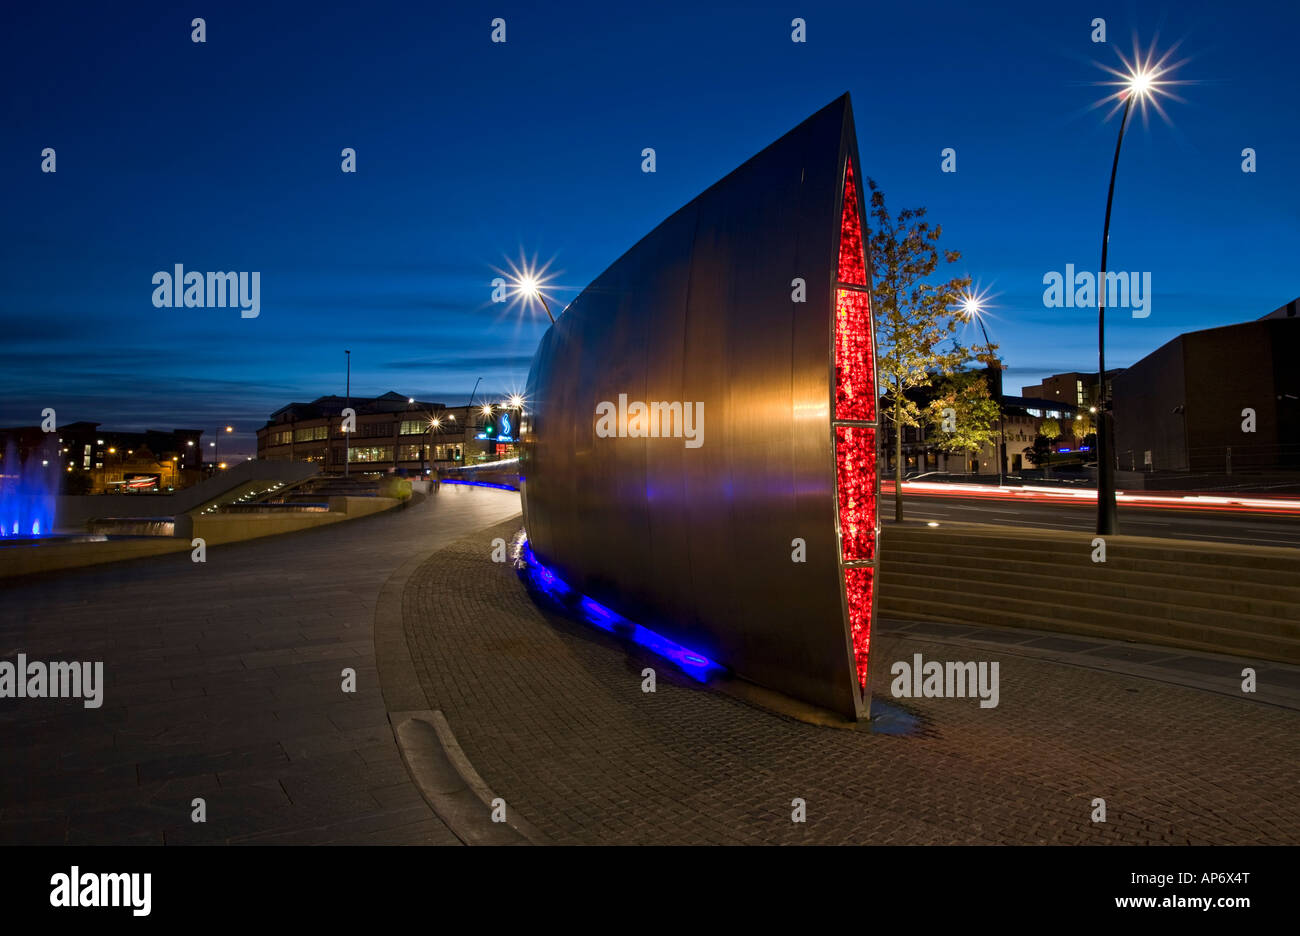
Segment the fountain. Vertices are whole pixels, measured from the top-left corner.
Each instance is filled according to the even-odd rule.
[[[45,537],[53,535],[56,494],[59,486],[59,459],[52,438],[25,460],[21,460],[13,440],[7,443],[0,469],[0,537],[7,540]]]

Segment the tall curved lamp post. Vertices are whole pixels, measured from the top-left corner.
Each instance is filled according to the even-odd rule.
[[[999,488],[1005,484],[1005,471],[1006,447],[1004,410],[1002,400],[1001,380],[999,380],[998,397],[999,427],[998,482]],[[989,337],[985,323],[981,314],[981,305],[978,297],[967,293],[964,299],[962,309],[964,317],[969,321],[973,320],[979,324],[987,347],[992,349],[992,343]]]
[[[1165,57],[1153,64],[1149,55],[1146,62],[1138,60],[1128,68],[1126,73],[1111,70],[1121,79],[1119,95],[1125,102],[1112,163],[1103,230],[1100,271],[1097,283],[1098,299],[1098,382],[1097,431],[1098,469],[1097,534],[1102,535],[1118,534],[1115,480],[1115,463],[1111,399],[1106,382],[1105,349],[1105,313],[1106,303],[1109,229],[1118,163],[1128,121],[1134,102],[1144,103],[1163,91],[1161,85],[1180,83],[1160,80],[1162,76],[1177,65],[1165,67]],[[1155,108],[1164,116],[1158,103],[1154,103]]]

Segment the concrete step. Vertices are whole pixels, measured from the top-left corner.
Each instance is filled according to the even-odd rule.
[[[1095,588],[1126,597],[1140,598],[1149,595],[1175,595],[1185,603],[1239,613],[1254,614],[1300,621],[1300,587],[1248,581],[1240,578],[1217,578],[1205,575],[1198,566],[1189,573],[1165,573],[1124,569],[1108,563],[1089,563],[1088,567],[1070,568],[1068,577],[1086,588]],[[1064,572],[1058,563],[1016,560],[992,560],[979,555],[936,557],[925,552],[885,550],[881,558],[881,569],[897,569],[902,573],[913,575],[921,574],[959,579],[987,578],[1005,583],[1018,582],[1040,586],[1048,582],[1060,583]]]
[[[1114,612],[1053,608],[1033,602],[998,596],[980,595],[978,602],[958,602],[947,596],[936,594],[934,588],[895,582],[886,588],[882,576],[882,589],[879,598],[879,615],[892,618],[932,620],[966,624],[988,624],[998,626],[1020,626],[1120,640],[1127,640],[1300,664],[1300,639],[1276,634],[1257,633],[1234,628]],[[1078,610],[1084,613],[1061,615],[1061,610]]]
[[[885,538],[881,545],[882,556],[903,552],[926,555],[933,563],[942,564],[949,558],[976,556],[990,564],[1000,562],[1009,569],[1017,565],[1033,563],[1051,564],[1059,574],[1083,575],[1102,567],[1147,573],[1193,576],[1295,588],[1300,581],[1300,552],[1293,552],[1290,565],[1279,568],[1243,566],[1227,562],[1223,555],[1210,551],[1198,552],[1192,551],[1169,558],[1133,551],[1118,543],[1108,543],[1105,563],[1092,563],[1090,541],[1081,539],[1076,543],[1057,544],[1042,542],[1014,545],[998,541],[964,541],[954,544],[936,537],[928,540],[910,539],[903,541]]]
[[[997,527],[953,524],[935,528],[885,525],[882,529],[882,548],[887,549],[892,545],[924,548],[930,551],[960,552],[1009,550],[1038,552],[1052,556],[1073,557],[1079,553],[1090,556],[1093,534],[1081,532],[1027,529],[1009,530]],[[1154,561],[1185,563],[1211,562],[1220,567],[1288,575],[1300,581],[1300,553],[1292,548],[1253,546],[1125,536],[1106,537],[1108,563],[1112,555]]]
[[[1135,617],[1225,628],[1260,634],[1273,634],[1300,639],[1300,620],[1243,612],[1236,613],[1192,604],[1183,600],[1184,594],[1167,591],[1147,592],[1144,596],[1132,597],[1109,590],[1095,592],[1075,601],[1061,582],[1044,587],[1019,580],[1008,582],[1004,579],[968,577],[939,580],[928,570],[909,575],[896,570],[891,576],[887,567],[882,570],[880,592],[885,595],[892,589],[905,586],[924,589],[937,597],[948,595],[958,602],[1011,600],[1039,608],[1043,614],[1071,620],[1081,616],[1118,614]]]

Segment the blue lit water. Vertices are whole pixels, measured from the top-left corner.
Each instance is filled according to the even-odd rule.
[[[11,441],[6,445],[3,462],[0,466],[0,538],[23,538],[52,536],[54,527],[55,500],[59,483],[59,459],[54,445],[47,446],[48,453],[31,453],[26,460],[20,460],[15,444]]]

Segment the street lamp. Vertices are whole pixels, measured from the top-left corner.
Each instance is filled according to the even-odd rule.
[[[219,467],[219,450],[218,441],[220,437],[220,429],[214,435],[214,441],[210,443],[214,450],[214,465],[213,474],[215,474]],[[224,428],[226,433],[233,433],[233,427],[228,425]]]
[[[344,475],[345,479],[349,476],[350,460],[350,438],[346,425],[346,416],[344,416],[344,424],[340,427],[343,431],[345,442],[345,454]],[[346,365],[345,410],[350,408],[350,350],[345,350]],[[332,443],[327,443],[330,452],[332,453]]]
[[[1171,83],[1160,79],[1175,66],[1165,66],[1168,55],[1153,64],[1151,53],[1144,62],[1135,53],[1134,64],[1124,62],[1125,71],[1109,70],[1119,78],[1119,89],[1113,97],[1116,101],[1123,100],[1123,112],[1112,163],[1104,221],[1100,271],[1098,282],[1098,390],[1097,435],[1098,463],[1097,534],[1105,536],[1118,533],[1116,497],[1113,430],[1111,417],[1112,403],[1107,389],[1105,373],[1105,311],[1109,229],[1118,163],[1128,120],[1135,100],[1142,106],[1149,101],[1163,115],[1159,103],[1154,101],[1155,94],[1164,93],[1162,86]]]
[[[515,285],[517,294],[521,295],[530,300],[535,299],[539,301],[546,312],[551,323],[555,323],[554,317],[551,313],[541,288],[541,283],[535,276],[526,273],[516,280]]]
[[[441,432],[441,419],[437,417],[431,417],[429,421],[429,427],[426,431],[429,436],[429,448],[433,448],[433,441],[432,437],[434,429]],[[422,471],[426,473],[425,465],[426,459],[422,458]]]
[[[968,292],[964,296],[962,306],[962,315],[968,321],[974,321],[979,324],[992,359],[992,346],[982,314],[981,302],[979,297]],[[999,425],[998,480],[999,488],[1005,484],[1004,467],[1006,456],[1005,427],[1001,380],[1000,376],[996,394],[999,414]],[[1001,367],[1000,362],[993,361],[998,364],[1000,373]]]

